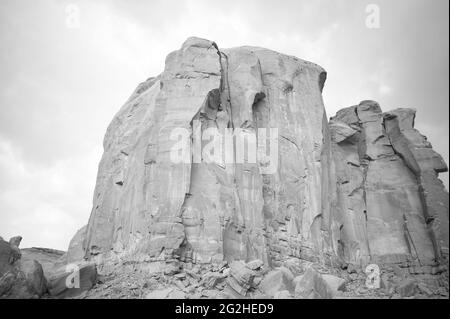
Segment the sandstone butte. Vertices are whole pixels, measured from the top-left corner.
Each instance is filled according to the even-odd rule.
[[[138,263],[180,263],[186,265],[219,265],[260,261],[268,270],[307,262],[331,269],[362,269],[370,264],[422,274],[436,273],[436,269],[448,269],[449,237],[449,195],[437,174],[448,170],[441,156],[434,151],[427,139],[414,128],[415,110],[400,108],[384,113],[376,101],[366,101],[343,109],[328,120],[322,97],[327,74],[323,68],[313,63],[263,48],[247,46],[221,50],[214,42],[193,37],[186,40],[180,49],[167,55],[164,72],[140,84],[109,125],[104,140],[104,153],[99,166],[92,211],[88,224],[75,235],[64,258],[66,262],[91,261],[102,267],[117,260]],[[262,128],[278,128],[278,163],[276,172],[264,173],[265,156],[258,156],[256,163],[172,163],[169,152],[175,142],[168,137],[175,128],[183,128],[191,132],[212,128],[235,130],[236,134],[255,133]],[[235,290],[251,290],[250,281],[241,278],[237,270]],[[196,140],[192,133],[192,141],[185,146],[190,155]]]

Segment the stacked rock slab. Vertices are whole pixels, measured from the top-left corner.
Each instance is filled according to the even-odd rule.
[[[66,263],[70,263],[74,262],[81,261],[84,259],[85,251],[83,244],[84,246],[84,241],[86,236],[86,232],[87,226],[84,226],[76,233],[69,244],[69,246],[67,254],[63,257],[62,258]]]
[[[341,110],[328,123],[321,94],[327,74],[321,67],[309,62],[262,48],[244,47],[222,50],[212,41],[190,37],[180,49],[168,55],[163,73],[140,84],[110,124],[104,139],[104,152],[99,168],[92,212],[87,228],[78,233],[67,253],[71,260],[96,258],[111,254],[138,260],[177,260],[198,263],[262,260],[269,267],[278,267],[288,260],[304,260],[334,264],[338,262],[361,265],[372,263],[404,263],[408,265],[434,266],[448,255],[448,195],[436,174],[448,169],[442,159],[413,127],[414,111],[398,110],[383,114],[377,102],[369,101]],[[219,160],[210,161],[215,154],[205,152],[209,141],[201,138],[214,128],[224,136],[231,130],[231,155],[227,153],[226,140],[221,145],[225,151]],[[242,140],[246,156],[244,162],[237,161]],[[172,149],[178,146],[181,161],[174,161]],[[251,147],[257,147],[255,162],[246,151]],[[179,139],[179,132],[188,132],[188,140]]]
[[[413,128],[415,111],[410,109],[399,109],[383,114],[379,105],[373,101],[363,101],[358,105],[341,110],[330,120],[330,128],[332,139],[332,151],[337,181],[335,221],[339,227],[339,233],[336,237],[338,245],[338,255],[348,263],[366,265],[370,263],[395,263],[407,266],[428,267],[439,264],[444,253],[448,255],[448,194],[436,173],[446,171],[447,167],[440,156],[432,150],[430,143]]]

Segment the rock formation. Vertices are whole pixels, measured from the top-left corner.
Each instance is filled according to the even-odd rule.
[[[75,297],[92,288],[97,282],[97,269],[94,263],[80,261],[72,262],[64,252],[45,248],[32,248],[20,249],[19,247],[22,237],[17,236],[12,238],[7,242],[0,237],[0,299],[31,299],[45,297],[64,298]]]
[[[406,297],[419,293],[426,296],[448,296],[448,267],[449,197],[437,174],[447,171],[447,166],[424,136],[414,129],[415,110],[399,109],[384,113],[375,101],[367,101],[341,110],[328,121],[322,98],[327,73],[318,65],[262,48],[244,47],[220,50],[215,42],[190,37],[180,49],[167,55],[164,72],[141,83],[111,122],[104,139],[104,152],[99,168],[91,215],[88,224],[76,234],[61,261],[83,267],[85,283],[83,290],[91,288],[97,280],[95,262],[108,284],[96,286],[86,296],[96,297],[181,298],[333,298],[373,293],[360,284],[366,280],[365,266],[374,264],[381,269],[380,295]],[[83,291],[66,291],[64,284],[68,273],[61,269],[50,274],[49,292],[65,297],[74,296]],[[225,137],[217,142],[215,136]]]
[[[28,248],[20,249],[21,255],[21,260],[26,261],[31,261],[35,260],[42,266],[45,277],[48,278],[53,272],[55,268],[63,266],[67,264],[64,252],[52,249],[44,248],[40,248],[34,247],[32,248]]]
[[[135,257],[167,258],[172,255],[187,261],[202,262],[262,259],[267,264],[276,265],[287,258],[331,259],[332,253],[328,225],[331,211],[330,201],[321,199],[329,194],[331,154],[326,115],[320,94],[327,74],[322,68],[309,62],[261,48],[245,47],[220,51],[214,42],[190,37],[180,49],[167,56],[165,71],[156,78],[151,78],[139,86],[111,123],[105,137],[105,152],[100,165],[92,212],[85,240],[86,257],[112,252],[131,255]],[[230,127],[235,135],[235,141],[245,135],[256,136],[259,128],[278,128],[279,152],[277,169],[269,174],[264,169],[267,162],[264,156],[259,156],[256,163],[211,163],[202,158],[199,162],[178,164],[170,162],[169,151],[175,142],[169,138],[173,129],[184,128],[191,132],[192,141],[184,147],[189,155],[200,141],[196,140],[196,130],[204,131],[215,126],[220,132]]]
[[[0,238],[0,298],[22,299],[23,298],[29,299],[42,297],[47,291],[47,281],[44,275],[43,269],[40,263],[34,260],[23,258],[19,247],[22,237],[18,236],[12,238],[7,242]]]
[[[113,254],[139,260],[161,260],[173,258],[194,263],[204,263],[239,260],[248,262],[257,259],[272,267],[280,266],[290,258],[324,262],[329,265],[354,264],[362,266],[372,263],[402,264],[407,267],[422,267],[425,272],[443,261],[448,255],[448,195],[436,174],[447,170],[447,166],[423,136],[413,128],[415,112],[409,109],[400,109],[383,114],[377,102],[366,101],[338,112],[328,123],[321,95],[326,77],[325,71],[315,64],[262,48],[244,47],[222,50],[213,42],[190,37],[178,51],[169,54],[163,74],[141,84],[114,118],[105,135],[104,153],[99,170],[92,214],[86,230],[77,234],[76,249],[79,258],[81,246],[85,258],[90,259],[98,255]],[[235,158],[239,148],[237,140],[246,136],[261,138],[258,132],[266,128],[276,128],[278,145],[276,163],[267,163],[267,153],[258,151],[255,162],[209,161],[204,152],[196,162],[196,147],[205,147],[205,142],[199,138],[198,132],[204,133],[210,128],[217,128],[221,134],[230,128],[235,136],[232,143]],[[173,145],[177,143],[171,136],[176,129],[186,129],[191,139],[182,146],[181,153],[187,154],[188,162],[174,163],[170,156]],[[276,165],[276,169],[269,172],[266,165]]]
[[[434,265],[445,264],[448,259],[448,204],[448,194],[438,177],[438,173],[447,171],[447,167],[442,158],[431,148],[431,144],[414,127],[415,110],[409,109],[399,109],[383,114],[379,105],[372,101],[363,101],[358,105],[341,110],[330,120],[333,159],[336,175],[337,188],[335,202],[334,221],[340,229],[337,253],[348,263],[402,264],[428,273]]]

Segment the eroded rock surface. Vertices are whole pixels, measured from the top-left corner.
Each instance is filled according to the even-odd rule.
[[[22,237],[18,236],[12,238],[7,242],[0,238],[0,298],[17,299],[29,299],[42,297],[47,291],[47,281],[42,266],[38,261],[31,259],[23,258],[22,254],[19,247]]]
[[[448,295],[448,286],[442,278],[448,277],[448,194],[437,175],[448,167],[427,141],[414,127],[415,110],[399,109],[384,113],[377,102],[367,101],[341,110],[328,121],[321,94],[327,74],[319,65],[262,48],[248,47],[221,49],[212,41],[189,37],[180,49],[167,55],[164,72],[141,83],[111,122],[104,139],[104,152],[99,168],[92,212],[87,227],[79,231],[72,241],[65,259],[68,263],[89,260],[96,263],[100,272],[109,275],[104,284],[85,293],[86,297],[106,296],[148,298],[331,298],[357,296],[385,297],[419,295],[433,297]],[[209,144],[201,137],[213,128],[224,135],[231,130],[233,137],[221,145],[224,149],[231,144],[232,154],[225,153],[217,160],[211,161],[217,154],[204,151]],[[376,263],[381,269],[383,287],[375,292],[364,286],[364,267]],[[237,163],[241,140],[249,138],[243,152],[246,161]],[[418,283],[413,290],[403,287],[402,281],[413,276]],[[171,157],[174,145],[179,146],[180,162]],[[188,131],[188,140],[176,138],[179,131]],[[123,288],[125,293],[111,287],[112,283]],[[251,153],[244,152],[254,147],[254,162]],[[275,152],[276,157],[269,157],[269,150]],[[266,148],[258,147],[263,140]]]
[[[69,244],[68,252],[64,258],[67,263],[70,263],[80,261],[84,259],[85,255],[85,246],[84,248],[85,240],[86,236],[87,226],[84,226],[76,233]]]
[[[55,249],[41,248],[34,247],[30,248],[21,249],[21,261],[37,261],[43,267],[44,275],[48,278],[53,271],[57,268],[66,264],[65,254],[63,251],[53,250]]]
[[[70,266],[63,266],[56,270],[49,276],[48,285],[49,294],[54,297],[59,298],[69,298],[77,296],[93,287],[97,282],[97,269],[95,264],[91,263],[80,263],[78,264],[70,264]]]
[[[363,101],[358,105],[341,110],[330,121],[333,160],[336,171],[337,189],[335,219],[338,242],[338,254],[348,263],[365,265],[369,263],[388,264],[397,264],[412,268],[429,274],[436,265],[448,263],[448,194],[438,177],[438,173],[447,171],[447,167],[442,158],[431,148],[431,144],[414,127],[415,111],[410,109],[398,109],[384,114],[377,102],[371,101]]]
[[[331,256],[330,246],[323,238],[322,229],[330,218],[330,207],[322,201],[322,178],[326,180],[330,153],[324,152],[327,127],[321,92],[325,78],[325,71],[315,64],[262,48],[244,47],[220,51],[214,42],[190,37],[180,49],[167,56],[164,73],[140,85],[109,126],[104,143],[105,151],[100,165],[92,214],[87,228],[84,250],[87,258],[112,251],[121,255],[132,255],[136,258],[169,258],[174,256],[184,261],[211,262],[258,259],[275,265],[290,256],[318,259]],[[191,131],[192,139],[183,149],[189,157],[194,156],[193,148],[202,143],[196,136],[197,131],[202,132],[214,126],[221,132],[232,128],[236,140],[247,135],[257,136],[259,128],[277,128],[279,136],[279,156],[275,157],[277,163],[268,163],[266,156],[260,154],[255,162],[246,163],[208,162],[204,156],[194,163],[173,163],[170,158],[171,147],[177,142],[169,139],[174,129],[185,129]],[[271,173],[267,173],[267,165],[277,165]]]

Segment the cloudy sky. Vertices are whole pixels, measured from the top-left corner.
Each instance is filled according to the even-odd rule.
[[[379,101],[384,110],[400,107],[414,107],[419,111],[416,125],[448,162],[449,156],[449,83],[448,0],[278,0],[222,1],[206,0],[173,1],[163,0],[71,0],[0,0],[0,236],[6,238],[19,234],[24,237],[22,247],[39,246],[65,250],[73,234],[89,220],[98,163],[102,153],[102,139],[107,126],[114,115],[140,82],[163,71],[165,55],[179,47],[186,38],[193,35],[214,40],[223,48],[244,45],[262,46],[318,63],[329,72],[324,94],[327,112],[330,117],[340,108],[356,104],[361,100],[372,99]],[[369,4],[376,4],[380,11],[379,28],[367,28],[366,19],[373,11],[366,11]],[[448,174],[441,174],[442,178],[448,187]]]

